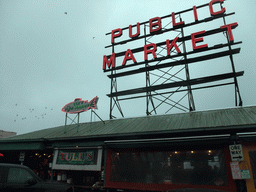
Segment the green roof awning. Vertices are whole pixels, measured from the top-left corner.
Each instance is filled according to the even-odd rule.
[[[26,143],[22,142],[8,142],[4,143],[0,142],[0,151],[5,150],[41,150],[45,149],[45,144],[42,142],[24,142]]]

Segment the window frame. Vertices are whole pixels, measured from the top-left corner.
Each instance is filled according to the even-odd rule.
[[[194,145],[196,146],[182,147],[169,147],[153,148],[155,149],[149,148],[108,148],[107,151],[106,173],[105,186],[107,188],[116,188],[125,189],[140,190],[138,189],[145,190],[149,190],[164,191],[172,189],[177,189],[186,187],[189,188],[196,188],[217,189],[226,191],[235,192],[236,190],[236,185],[233,179],[232,178],[230,166],[229,164],[231,160],[230,156],[229,151],[228,145],[224,145],[220,147],[218,146],[198,146]],[[153,152],[170,151],[186,151],[207,150],[205,149],[214,150],[219,150],[223,151],[224,157],[224,165],[226,170],[227,180],[227,186],[202,185],[198,184],[194,185],[192,185],[172,184],[160,183],[154,184],[156,183],[138,183],[128,182],[112,181],[110,180],[111,174],[111,161],[112,155],[113,153],[130,152],[140,152],[149,151]]]

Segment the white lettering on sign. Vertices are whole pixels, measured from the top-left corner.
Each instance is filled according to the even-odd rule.
[[[243,161],[244,159],[243,153],[242,150],[242,145],[240,144],[236,144],[238,145],[231,145],[229,146],[231,158],[232,161]]]

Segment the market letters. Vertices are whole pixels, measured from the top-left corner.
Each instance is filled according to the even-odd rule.
[[[198,43],[205,41],[201,36],[207,31],[203,30],[202,31],[196,32],[191,34],[191,39],[193,51],[200,49],[207,48],[208,44],[206,43],[198,45]],[[161,17],[156,17],[149,20],[149,31],[152,35],[156,33],[161,32],[162,28],[161,23]],[[144,45],[144,60],[147,61],[149,56],[147,55],[152,54],[153,58],[157,58],[156,54],[157,48],[157,44],[151,43]],[[109,59],[105,54],[103,57],[103,70],[106,70],[106,64],[108,68],[115,68],[115,53],[113,52]],[[213,9],[213,4],[217,3],[221,3],[225,0],[213,0],[209,2],[209,9],[211,16],[216,16],[225,13],[226,9],[222,6],[221,10],[215,11]],[[182,53],[181,52],[176,42],[180,39],[177,37],[171,41],[167,38],[166,43],[167,56],[169,56],[172,48],[176,48],[177,53]],[[233,42],[234,40],[232,32],[232,28],[236,27],[239,24],[235,23],[227,24],[219,27],[222,29],[227,29],[230,42]],[[127,61],[131,60],[135,63],[137,62],[131,50],[132,49],[127,49],[121,66],[125,66]],[[140,36],[140,23],[137,23],[136,28],[136,33],[132,32],[132,27],[133,26],[129,25],[129,38],[135,38]],[[114,40],[122,35],[122,30],[123,29],[120,28],[112,30],[111,35],[111,43],[114,44]],[[176,22],[175,18],[175,14],[173,11],[171,15],[173,28],[181,27],[185,25],[185,21]],[[197,10],[196,6],[193,6],[193,13],[195,22],[198,21],[198,17]]]

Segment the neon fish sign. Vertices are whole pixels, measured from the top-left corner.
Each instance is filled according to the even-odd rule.
[[[64,106],[61,110],[66,113],[70,113],[72,114],[77,113],[84,112],[90,109],[97,109],[97,103],[99,98],[97,96],[95,97],[91,100],[89,102],[86,100],[82,100],[81,98],[77,98],[72,102],[69,103]]]

